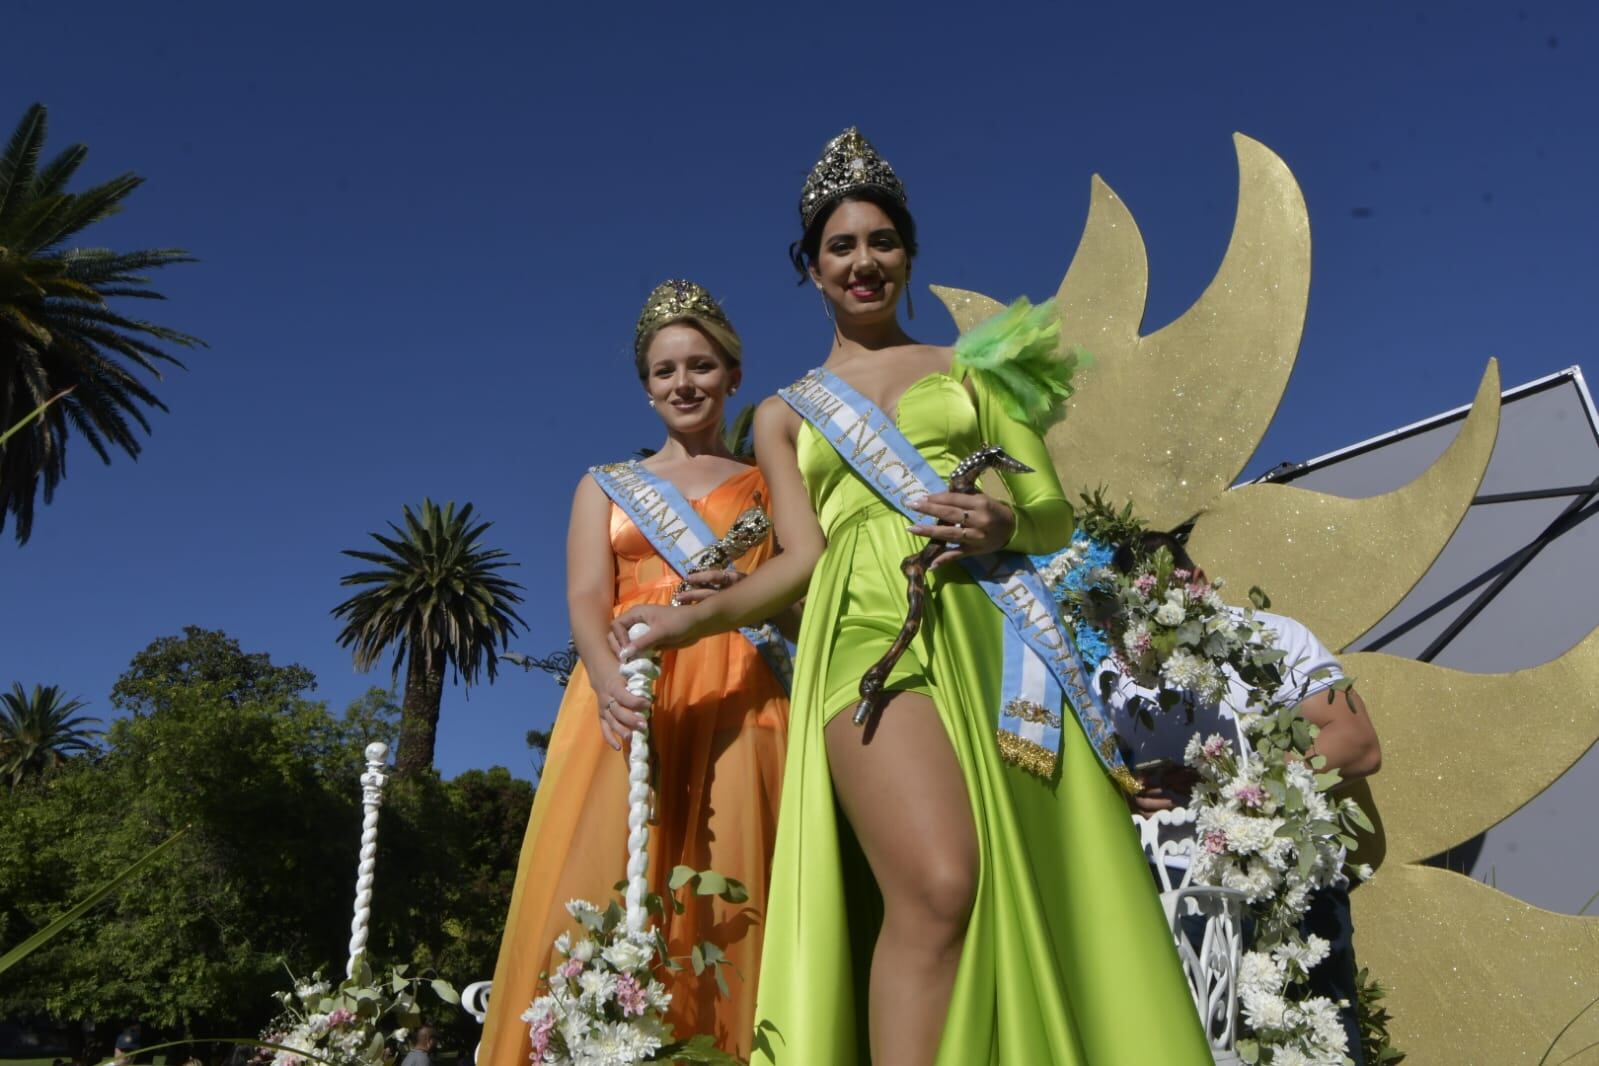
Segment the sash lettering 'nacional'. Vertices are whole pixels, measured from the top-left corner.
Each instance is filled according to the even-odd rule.
[[[1137,785],[1121,759],[1107,713],[1064,626],[1055,603],[1024,553],[1000,552],[960,560],[1007,619],[1001,700],[997,715],[997,739],[1004,759],[1043,778],[1053,777],[1058,765],[1062,722],[1060,711],[1063,693],[1097,756],[1119,786],[1136,791]],[[945,482],[883,412],[836,375],[819,368],[777,394],[818,431],[854,471],[897,510],[916,523],[935,521],[908,506],[911,499],[948,490]]]
[[[669,481],[654,474],[636,460],[593,467],[588,471],[607,496],[623,510],[656,551],[680,577],[686,577],[694,560],[718,539],[688,501]],[[773,625],[767,623],[757,627],[740,627],[740,631],[760,653],[786,692],[791,685],[792,667],[786,643]]]

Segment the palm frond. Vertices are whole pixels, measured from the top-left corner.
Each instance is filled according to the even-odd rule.
[[[144,181],[136,175],[125,174],[77,194],[62,194],[39,201],[41,205],[49,205],[48,210],[42,210],[38,218],[26,217],[18,222],[8,244],[23,254],[33,255],[49,251],[89,226],[119,212],[124,199]]]
[[[76,144],[68,147],[37,173],[33,183],[32,195],[37,197],[54,195],[63,191],[67,183],[87,156],[88,152],[87,145]]]
[[[28,110],[9,140],[4,154],[0,156],[0,230],[15,210],[15,205],[25,202],[27,193],[33,186],[38,157],[44,141],[47,125],[46,110],[42,104],[34,103]]]

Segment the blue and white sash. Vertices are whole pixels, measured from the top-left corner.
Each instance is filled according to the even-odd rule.
[[[997,743],[1005,760],[1043,778],[1052,778],[1058,767],[1062,722],[1059,710],[1064,692],[1082,729],[1108,773],[1125,789],[1137,786],[1121,759],[1107,709],[1092,685],[1054,602],[1026,555],[1007,551],[960,560],[1006,618],[1002,691],[997,718]],[[909,507],[909,500],[948,490],[945,482],[883,412],[837,376],[820,367],[777,394],[811,424],[865,482],[914,523],[936,521]]]
[[[669,481],[654,474],[636,460],[592,467],[589,472],[607,496],[623,510],[656,551],[680,577],[686,577],[693,560],[718,539],[688,501]],[[770,622],[757,627],[740,627],[740,631],[758,651],[787,693],[791,684],[792,666],[786,641]]]

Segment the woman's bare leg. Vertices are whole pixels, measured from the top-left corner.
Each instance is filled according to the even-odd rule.
[[[869,1022],[873,1066],[926,1066],[935,1060],[978,882],[980,858],[970,803],[961,770],[932,700],[918,693],[899,693],[886,704],[869,743],[846,711],[837,715],[825,730],[834,787],[883,895],[884,921],[871,962]]]

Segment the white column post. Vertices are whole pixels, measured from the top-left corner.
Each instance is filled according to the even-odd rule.
[[[381,806],[383,789],[387,780],[386,767],[387,744],[374,741],[365,748],[366,770],[361,776],[363,816],[362,832],[348,960],[346,970],[347,976],[353,977],[358,959],[364,954],[367,941],[374,879],[379,810]]]

